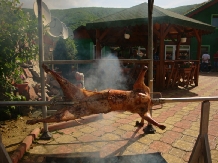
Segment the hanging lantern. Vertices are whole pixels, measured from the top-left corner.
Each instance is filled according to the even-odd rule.
[[[129,39],[130,38],[130,34],[126,33],[125,32],[124,37],[125,39]]]
[[[130,39],[130,33],[128,27],[127,28],[125,31],[124,36],[125,39]]]
[[[183,33],[181,37],[181,42],[184,43],[185,43],[187,39],[184,33]]]

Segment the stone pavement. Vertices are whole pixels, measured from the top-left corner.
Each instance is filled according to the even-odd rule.
[[[52,139],[47,141],[35,139],[30,149],[19,162],[22,163],[45,163],[46,161],[45,157],[79,157],[83,156],[87,157],[92,156],[103,157],[129,155],[135,155],[148,153],[161,152],[163,158],[169,163],[183,163],[188,161],[199,132],[201,109],[201,102],[176,102],[163,104],[161,109],[152,110],[154,119],[161,123],[167,125],[166,130],[163,131],[157,128],[155,134],[144,135],[143,128],[138,128],[134,127],[136,121],[141,119],[138,115],[127,112],[115,112],[106,114],[96,115],[84,118],[84,120],[80,120],[82,124],[77,124],[75,121],[66,123],[69,126],[59,124],[55,127],[50,126],[50,131],[52,131],[53,137]],[[199,86],[197,87],[180,88],[176,89],[163,91],[161,95],[165,98],[188,97],[200,96],[204,97],[213,96],[218,96],[218,74],[214,73],[201,73],[199,80]],[[218,163],[218,101],[210,101],[210,117],[208,134],[211,152],[212,162],[214,163]],[[58,125],[60,129],[56,130]]]

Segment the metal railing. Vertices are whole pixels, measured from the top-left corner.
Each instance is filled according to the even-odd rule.
[[[196,97],[176,98],[153,98],[152,101],[155,104],[160,104],[176,102],[198,102],[202,101],[201,109],[201,113],[200,128],[198,137],[190,157],[189,162],[190,163],[195,163],[199,162],[212,163],[211,158],[210,148],[209,144],[208,135],[209,113],[210,109],[210,102],[208,101],[218,101],[218,96],[213,96],[215,97]],[[0,101],[0,106],[15,106],[13,105],[20,106],[30,106],[28,105],[42,106],[54,104],[54,102],[52,101]],[[72,102],[55,102],[55,105],[62,105],[66,104],[67,105],[72,105],[76,103]]]

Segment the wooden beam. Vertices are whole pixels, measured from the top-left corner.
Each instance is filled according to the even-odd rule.
[[[178,27],[174,25],[173,27],[178,33],[182,33],[183,31]]]
[[[179,56],[179,52],[181,41],[181,35],[179,33],[177,36],[176,49],[176,60],[177,60]]]
[[[153,31],[154,33],[154,34],[158,36],[159,39],[160,37],[160,33],[155,27]]]
[[[108,29],[107,29],[101,34],[99,39],[101,40],[108,34],[110,30]]]
[[[197,42],[200,42],[201,41],[200,38],[198,31],[195,29],[193,29],[194,31],[195,36],[197,40]]]
[[[170,39],[171,39],[174,44],[177,44],[177,41],[171,36],[173,35],[168,35]]]
[[[198,43],[197,48],[197,60],[199,60],[199,64],[200,63],[201,53],[201,47],[202,39],[201,35],[198,35],[198,38],[196,37]],[[198,63],[197,70],[194,75],[195,80],[196,78],[195,82],[195,86],[198,86],[199,76],[200,64],[199,65]]]
[[[160,30],[160,50],[159,54],[160,60],[159,72],[159,76],[157,78],[157,84],[158,88],[160,91],[164,89],[165,85],[165,84],[164,80],[165,82],[164,67],[164,61],[165,63],[164,53],[164,30],[165,32],[164,27],[161,23]]]
[[[172,25],[170,23],[165,30],[164,33],[164,39],[169,32],[172,27]]]

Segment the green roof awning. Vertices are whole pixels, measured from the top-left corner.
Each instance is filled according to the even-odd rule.
[[[86,24],[86,28],[89,29],[101,29],[115,27],[123,27],[139,25],[144,25],[148,23],[148,4],[146,3],[142,3],[142,4],[129,8],[108,16],[98,19],[93,22],[89,23]],[[187,27],[189,27],[209,32],[209,33],[214,31],[215,27],[197,20],[184,16],[162,8],[154,5],[153,9],[153,13],[152,15],[153,19],[153,23],[166,24],[172,24]]]

